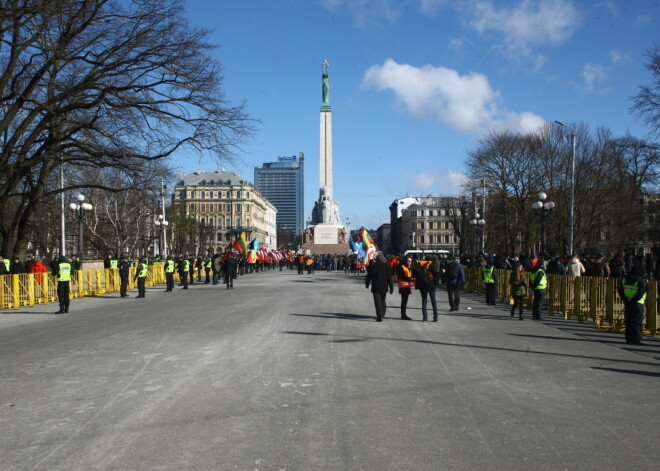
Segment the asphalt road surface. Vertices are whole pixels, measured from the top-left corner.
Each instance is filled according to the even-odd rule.
[[[465,294],[459,313],[449,313],[444,290],[440,292],[440,322],[421,323],[420,294],[411,295],[409,313],[415,321],[398,320],[399,295],[389,296],[386,321],[375,323],[373,303],[361,277],[322,272],[311,275],[275,271],[239,277],[233,290],[195,283],[188,289],[165,293],[162,287],[147,289],[147,299],[119,298],[118,294],[72,301],[69,314],[55,315],[57,304],[0,312],[0,470],[304,470],[660,470],[660,341],[646,337],[644,346],[626,347],[622,335],[599,331],[592,326],[550,317],[541,322],[512,320],[505,306],[487,307],[480,296]]]

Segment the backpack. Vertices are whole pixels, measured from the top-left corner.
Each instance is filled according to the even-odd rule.
[[[453,262],[447,267],[446,272],[446,280],[449,281],[457,280],[459,277],[460,272],[459,267],[457,263]]]

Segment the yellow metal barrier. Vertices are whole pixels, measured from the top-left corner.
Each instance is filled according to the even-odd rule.
[[[621,332],[624,328],[624,306],[617,292],[619,279],[599,277],[576,277],[560,275],[548,275],[548,287],[546,291],[545,306],[551,316],[562,314],[566,320],[575,317],[581,324],[590,318],[597,327],[610,329],[615,332]],[[644,324],[648,333],[655,336],[658,332],[658,319],[659,305],[658,293],[660,281],[649,281],[645,306],[645,320]],[[467,282],[465,288],[470,291],[481,294],[484,290],[481,267],[464,267]],[[512,270],[498,269],[498,294],[501,301],[508,301],[510,297],[509,278]],[[531,308],[533,297],[530,293],[527,299],[527,308]]]
[[[45,304],[57,300],[57,282],[50,273],[7,275],[0,275],[0,309],[17,309],[21,306],[33,306],[37,304]],[[119,269],[87,269],[77,271],[71,278],[71,297],[74,298],[101,295],[107,293],[119,292],[120,288]],[[158,262],[148,267],[146,286],[165,283],[165,278],[163,266],[163,262]],[[128,289],[135,288],[135,280],[136,267],[130,267]],[[178,279],[176,273],[174,279]]]

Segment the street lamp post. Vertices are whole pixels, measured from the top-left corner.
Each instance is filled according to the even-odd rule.
[[[76,197],[77,201],[69,204],[69,208],[74,212],[74,216],[78,219],[79,225],[78,250],[80,259],[84,259],[83,234],[83,220],[85,216],[85,212],[94,208],[91,204],[84,202],[86,196],[80,194]]]
[[[483,232],[484,232],[485,220],[480,218],[480,216],[477,212],[475,215],[475,219],[471,220],[470,224],[476,227],[475,234],[475,253],[479,251],[480,247],[483,254],[485,251],[485,240]]]
[[[544,202],[548,196],[543,192],[539,192],[538,196],[539,200],[531,205],[534,210],[538,211],[540,218],[541,237],[541,241],[540,254],[542,255],[545,253],[546,245],[545,218],[550,214],[551,210],[555,208],[555,203],[552,201]]]
[[[159,236],[159,249],[161,256],[166,257],[167,255],[166,229],[169,223],[165,218],[164,214],[159,214],[157,218],[154,222],[155,226],[161,229]],[[163,240],[162,244],[160,243],[160,239],[161,235]]]
[[[554,122],[561,126],[569,128],[572,134],[572,154],[571,161],[570,184],[569,213],[569,219],[568,223],[569,227],[568,240],[568,254],[569,256],[573,255],[574,233],[574,207],[575,185],[575,167],[576,145],[576,133],[574,127],[571,126],[563,122],[557,120]]]

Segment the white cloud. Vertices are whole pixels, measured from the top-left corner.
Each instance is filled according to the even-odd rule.
[[[531,48],[536,46],[555,45],[561,44],[573,35],[579,24],[579,15],[573,4],[566,0],[543,0],[537,1],[523,0],[512,8],[497,8],[492,0],[476,0],[468,4],[473,19],[469,22],[470,26],[483,34],[493,33],[502,36],[503,40],[496,48],[502,51],[511,57],[531,59],[538,71],[547,58],[540,56],[535,58]]]
[[[420,195],[432,194],[435,195],[460,195],[463,191],[463,185],[469,179],[464,173],[451,170],[443,170],[437,171],[426,169],[412,176],[415,194]]]
[[[621,51],[616,50],[612,50],[611,52],[610,50],[610,59],[612,63],[616,65],[620,65],[624,63],[629,59],[628,55],[620,52]]]
[[[514,132],[533,132],[545,121],[540,117],[530,112],[520,113],[511,112],[498,106],[499,92],[492,89],[485,75],[475,73],[461,75],[455,70],[427,65],[420,68],[405,64],[399,64],[389,58],[382,66],[372,66],[365,73],[363,79],[363,87],[381,90],[392,90],[410,113],[418,119],[435,119],[445,123],[455,130],[480,135],[487,131],[508,129]]]
[[[588,63],[583,66],[582,77],[584,81],[584,89],[585,93],[592,93],[608,81],[608,76],[604,68],[600,65]]]

